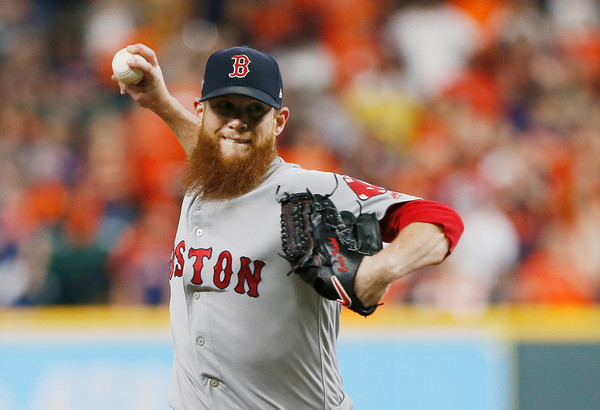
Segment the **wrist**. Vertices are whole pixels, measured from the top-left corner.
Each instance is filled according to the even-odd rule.
[[[178,101],[166,91],[165,95],[159,95],[155,98],[153,100],[149,108],[162,119],[166,121],[172,121],[174,116],[177,111],[176,108]]]
[[[393,280],[391,280],[390,271],[386,266],[379,254],[364,257],[357,272],[355,280],[355,291],[357,296],[366,307],[378,304],[382,297],[384,296]]]

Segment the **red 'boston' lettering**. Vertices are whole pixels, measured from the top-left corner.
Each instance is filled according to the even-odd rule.
[[[258,296],[258,284],[261,279],[261,272],[262,268],[265,264],[263,261],[257,260],[253,262],[254,268],[254,273],[251,272],[250,265],[251,260],[246,257],[240,257],[241,265],[240,270],[238,273],[238,283],[235,289],[237,293],[243,294],[245,290],[244,281],[248,284],[249,289],[247,293],[249,296],[256,297]]]
[[[200,285],[203,283],[201,275],[201,272],[204,265],[204,258],[210,258],[212,255],[212,248],[206,249],[197,249],[191,248],[188,253],[188,258],[196,257],[193,265],[193,272],[194,270],[193,276],[191,282],[195,284]]]
[[[184,263],[183,253],[186,249],[185,245],[185,241],[180,241],[175,247],[171,258],[169,275],[169,279],[171,279],[173,275],[176,276],[182,276],[185,262]]]
[[[203,275],[203,270],[210,269],[211,264],[213,267],[213,282],[216,287],[220,289],[227,289],[231,284],[231,278],[233,274],[233,259],[232,254],[228,251],[221,252],[215,260],[212,248],[190,248],[186,256],[186,251],[187,247],[185,241],[180,241],[175,247],[171,255],[169,266],[169,279],[176,277],[182,277],[186,260],[192,263],[193,274],[191,278],[191,284],[200,285],[204,284]],[[234,289],[235,293],[242,294],[246,293],[251,297],[259,297],[258,288],[261,281],[261,273],[266,262],[259,260],[253,260],[243,255],[240,259],[240,267],[237,273],[237,283]]]
[[[232,272],[232,258],[231,253],[227,251],[223,251],[219,256],[217,261],[214,267],[214,276],[213,281],[216,286],[221,289],[225,289],[229,285]]]

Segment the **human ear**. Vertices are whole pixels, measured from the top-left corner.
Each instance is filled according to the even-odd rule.
[[[194,113],[196,116],[196,117],[200,119],[204,111],[204,102],[201,102],[199,98],[195,98],[194,101]]]
[[[287,107],[283,107],[277,111],[276,114],[274,121],[274,123],[275,121],[274,132],[277,137],[284,129],[290,114],[289,110]]]

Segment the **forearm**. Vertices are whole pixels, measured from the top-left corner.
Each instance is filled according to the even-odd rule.
[[[175,134],[186,153],[190,154],[195,146],[199,130],[199,126],[196,116],[188,110],[174,97],[168,92],[155,52],[145,45],[139,43],[127,47],[129,52],[141,55],[144,59],[132,59],[127,63],[133,68],[139,69],[143,74],[143,78],[140,82],[132,84],[120,84],[121,94],[127,94],[142,107],[151,110],[163,120]],[[116,80],[115,76],[111,77]]]
[[[160,106],[148,107],[162,119],[173,132],[188,156],[192,152],[197,140],[199,129],[199,125],[196,116],[182,105],[176,98],[169,96]]]
[[[429,223],[415,222],[405,227],[387,247],[375,255],[364,258],[359,268],[355,281],[356,294],[366,307],[377,304],[385,294],[391,283],[411,273],[428,266],[438,264],[444,260],[449,251],[449,242],[439,226]]]

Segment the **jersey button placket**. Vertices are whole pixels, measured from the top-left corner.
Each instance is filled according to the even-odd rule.
[[[219,385],[219,381],[218,380],[213,378],[213,379],[210,380],[210,386],[213,387],[217,387]]]
[[[203,228],[197,228],[195,232],[195,233],[197,237],[201,237],[204,233],[202,229]]]

